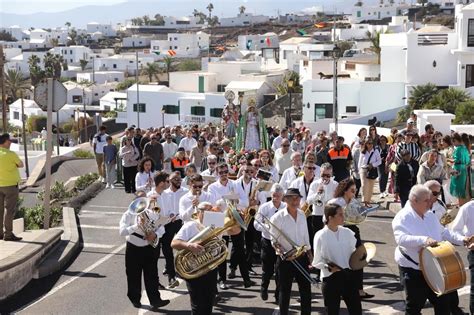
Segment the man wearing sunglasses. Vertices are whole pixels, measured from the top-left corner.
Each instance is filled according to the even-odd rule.
[[[203,191],[203,185],[204,185],[202,176],[199,174],[193,174],[190,179],[190,190],[180,198],[179,203],[179,213],[181,220],[185,223],[192,219],[192,215],[195,211],[195,209],[200,202],[211,202],[211,195],[207,192]]]
[[[278,172],[280,177],[282,176],[283,172],[287,169],[291,167],[293,152],[290,148],[290,141],[287,139],[283,139],[281,145],[281,147],[276,150],[275,153],[274,159],[275,163],[275,166]],[[285,189],[287,188],[286,186]]]
[[[286,190],[294,180],[298,178],[300,175],[302,161],[302,157],[300,153],[298,152],[293,152],[291,155],[291,167],[288,167],[283,173],[280,178],[280,185]]]

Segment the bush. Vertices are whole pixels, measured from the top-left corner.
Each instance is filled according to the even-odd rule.
[[[76,210],[76,212],[81,208],[83,204],[84,204],[96,196],[104,187],[103,183],[97,182],[93,182],[93,183],[87,186],[86,187],[80,194],[70,200],[68,206]]]
[[[28,129],[30,133],[35,131],[39,132],[42,131],[43,128],[46,128],[47,124],[47,117],[43,116],[32,115],[28,117],[27,124],[27,129]]]
[[[474,102],[473,100],[461,103],[456,107],[455,114],[456,117],[454,122],[460,124],[473,124],[474,122]]]
[[[104,115],[104,117],[109,118],[117,118],[118,114],[115,110],[111,110],[113,111],[106,112]]]
[[[85,189],[93,183],[99,178],[99,175],[96,173],[88,173],[90,174],[83,175],[78,178],[75,183],[75,185],[74,187],[78,190],[83,190]]]
[[[43,205],[38,204],[33,207],[21,208],[20,212],[23,216],[25,223],[25,229],[30,230],[40,229],[43,227],[44,217],[44,209]],[[62,208],[53,206],[50,209],[50,227],[58,226],[61,220],[62,214]]]
[[[201,70],[201,64],[194,60],[189,60],[189,59],[182,62],[177,66],[179,72],[180,71],[192,71]]]
[[[73,157],[86,159],[90,158],[94,158],[94,154],[90,151],[81,149],[78,149],[73,152]]]
[[[63,133],[70,133],[77,127],[77,123],[72,119],[67,122],[64,123],[61,127],[61,128],[63,131]]]
[[[64,183],[56,181],[52,187],[51,185],[50,200],[53,200],[62,201],[71,197],[72,195],[71,193],[67,191],[65,185],[64,187]],[[37,198],[40,200],[44,200],[44,192],[45,194],[44,188],[40,193],[39,191]]]

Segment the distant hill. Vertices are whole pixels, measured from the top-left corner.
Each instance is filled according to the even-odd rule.
[[[127,2],[111,5],[89,5],[61,12],[29,14],[25,15],[0,12],[0,27],[16,25],[26,28],[32,27],[39,28],[48,28],[62,26],[68,21],[77,28],[84,28],[88,22],[94,22],[114,23],[123,22],[137,16],[142,16],[147,14],[151,17],[158,13],[162,15],[173,15],[177,16],[190,15],[195,8],[206,13],[206,6],[211,1],[215,8],[212,14],[220,17],[235,16],[238,12],[238,8],[242,5],[247,6],[247,12],[276,16],[279,9],[281,14],[289,12],[299,12],[310,7],[322,7],[326,10],[331,11],[335,9],[348,12],[356,1],[352,0],[280,0],[198,0],[128,0]],[[378,2],[377,0],[370,0],[363,3],[371,3]]]

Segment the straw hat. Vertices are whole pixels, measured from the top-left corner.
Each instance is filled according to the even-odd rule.
[[[375,244],[368,242],[367,242],[357,247],[357,248],[352,254],[350,258],[349,264],[351,269],[354,270],[359,270],[363,268],[368,265],[368,264],[374,257],[376,252],[376,248]]]

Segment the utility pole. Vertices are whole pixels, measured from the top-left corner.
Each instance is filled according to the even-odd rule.
[[[2,101],[2,112],[3,128],[3,132],[6,133],[7,131],[7,114],[6,105],[7,107],[6,100],[5,92],[4,79],[4,62],[5,62],[3,50],[3,47],[0,43],[0,87],[2,91],[1,93]]]
[[[29,164],[28,159],[26,135],[25,122],[24,106],[24,102],[23,91],[21,91],[21,105],[22,125],[22,135],[24,151],[25,167],[25,171],[27,179],[29,178]]]
[[[138,72],[139,74],[138,59],[138,51],[136,51],[136,71],[135,75],[136,79],[136,97],[137,121],[137,126],[139,129],[140,125],[140,111],[141,107],[139,101],[139,77]]]

